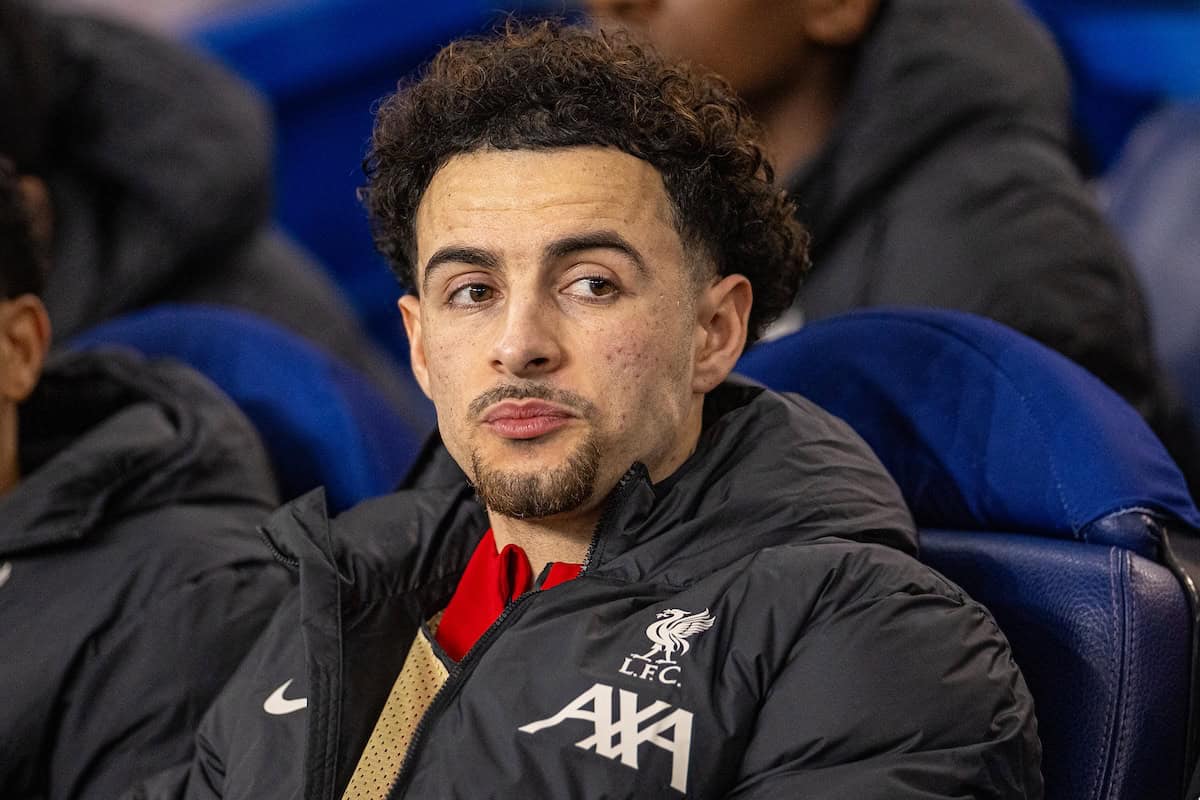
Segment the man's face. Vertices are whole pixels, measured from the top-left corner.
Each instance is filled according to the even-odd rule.
[[[643,461],[656,481],[674,471],[691,452],[699,433],[703,391],[695,376],[695,353],[704,336],[696,317],[701,286],[688,262],[659,173],[644,161],[610,148],[583,147],[543,151],[479,151],[454,157],[434,175],[416,214],[418,296],[408,295],[400,303],[412,344],[414,373],[435,405],[443,441],[492,511],[513,517],[547,517],[595,508],[634,461]]]

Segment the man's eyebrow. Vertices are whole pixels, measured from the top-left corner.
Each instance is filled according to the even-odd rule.
[[[422,292],[428,291],[430,283],[430,277],[437,268],[447,263],[456,263],[473,265],[489,270],[497,270],[499,266],[499,260],[494,254],[481,248],[462,245],[450,245],[438,249],[429,259],[426,263],[422,283]]]
[[[544,248],[544,255],[547,260],[553,261],[584,250],[599,249],[614,250],[626,256],[641,274],[647,272],[645,262],[640,252],[626,239],[614,230],[601,230],[567,236],[553,241]]]

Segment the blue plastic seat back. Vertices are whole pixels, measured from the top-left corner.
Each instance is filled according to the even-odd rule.
[[[172,357],[203,373],[233,399],[262,435],[285,498],[296,496],[324,484],[331,509],[341,510],[365,498],[389,492],[397,485],[417,453],[423,435],[398,414],[362,375],[312,344],[270,322],[246,312],[217,307],[163,305],[109,321],[76,336],[68,345],[75,348],[115,345],[128,347],[151,357]]]
[[[1176,466],[1135,411],[1086,371],[1024,336],[990,321],[959,312],[911,309],[882,309],[857,312],[815,323],[790,336],[754,347],[739,363],[739,371],[776,389],[800,392],[849,422],[870,444],[899,483],[921,529],[922,558],[988,606],[1007,635],[1037,704],[1048,797],[1069,800],[1180,796],[1187,734],[1192,626],[1187,594],[1172,570],[1161,564],[1163,532],[1200,529],[1200,518]]]
[[[758,345],[743,356],[737,370],[776,389],[800,392],[851,423],[870,444],[899,483],[920,525],[955,530],[1002,530],[1121,545],[1156,560],[1160,541],[1138,525],[1126,529],[1114,524],[1114,512],[1144,508],[1200,529],[1200,517],[1175,464],[1136,411],[1088,372],[1036,342],[997,323],[962,312],[915,309],[881,309],[855,312],[807,326],[791,336]]]

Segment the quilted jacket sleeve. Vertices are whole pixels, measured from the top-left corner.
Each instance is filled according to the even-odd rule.
[[[300,797],[304,792],[303,756],[307,731],[307,713],[299,711],[274,717],[264,711],[264,701],[283,680],[288,680],[288,698],[305,697],[304,639],[296,633],[300,616],[300,592],[293,590],[281,600],[263,631],[195,728],[194,747],[173,766],[144,780],[122,795],[120,800],[216,800],[238,798]]]
[[[963,596],[899,592],[845,606],[816,622],[800,637],[764,703],[731,797],[740,800],[846,798],[887,800],[949,798],[1042,798],[1043,789],[1032,699],[1011,656],[1007,642],[986,610]]]
[[[116,798],[134,780],[189,757],[194,732],[206,708],[270,618],[291,581],[281,566],[263,562],[225,568],[165,595],[142,614],[123,623],[96,646],[104,651],[85,661],[72,680],[47,766],[52,779],[47,798]]]

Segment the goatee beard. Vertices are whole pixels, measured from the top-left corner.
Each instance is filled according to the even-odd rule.
[[[577,509],[590,499],[593,494],[600,463],[600,450],[597,438],[593,430],[559,468],[530,473],[494,467],[484,463],[477,450],[471,452],[471,462],[474,488],[483,505],[494,513],[517,519],[535,519],[553,516]],[[475,419],[491,405],[509,399],[539,399],[558,403],[574,410],[584,419],[595,416],[596,410],[593,404],[575,393],[557,389],[532,381],[524,381],[495,387],[474,399],[468,409],[469,418]]]
[[[490,511],[507,517],[519,519],[535,519],[548,517],[572,511],[582,506],[593,494],[600,461],[600,449],[593,434],[583,441],[563,466],[552,470],[530,473],[491,468],[482,462],[477,451],[473,451],[471,456],[474,488],[483,505]]]

